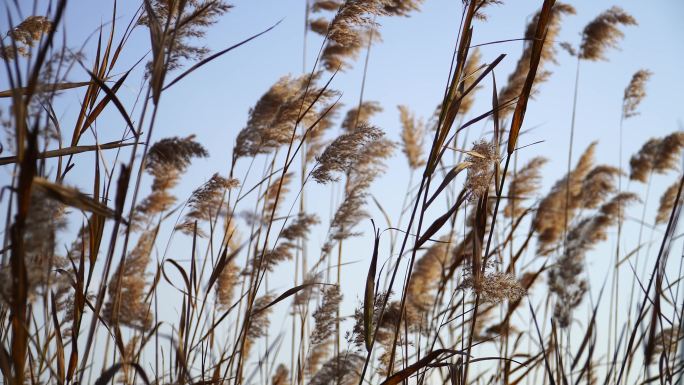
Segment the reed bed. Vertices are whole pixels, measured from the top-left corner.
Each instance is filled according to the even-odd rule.
[[[0,196],[5,215],[0,276],[0,371],[5,384],[270,384],[274,385],[431,384],[680,384],[684,370],[682,266],[676,259],[684,178],[680,167],[684,133],[677,131],[649,140],[623,163],[622,127],[640,113],[653,73],[644,67],[626,81],[619,123],[620,153],[615,165],[597,163],[595,142],[573,157],[581,63],[606,60],[637,23],[637,17],[614,5],[585,25],[576,44],[558,41],[565,20],[577,12],[571,4],[540,0],[538,12],[521,22],[523,48],[518,58],[484,55],[474,44],[491,8],[513,6],[497,0],[464,0],[457,24],[459,28],[443,94],[434,95],[436,108],[426,120],[407,105],[389,106],[363,97],[372,48],[381,42],[383,20],[405,18],[421,11],[422,0],[306,0],[306,42],[317,42],[314,59],[301,74],[281,76],[253,105],[243,126],[225,137],[235,138],[223,169],[208,171],[201,186],[185,186],[191,165],[211,155],[194,133],[175,137],[157,128],[168,90],[254,40],[267,39],[276,25],[216,53],[203,46],[206,33],[234,7],[223,0],[144,0],[138,4],[113,1],[111,16],[78,51],[64,40],[66,0],[32,4],[8,3],[0,52],[3,68],[0,112],[5,133],[0,164],[8,177]],[[544,169],[552,158],[518,155],[525,146],[527,105],[544,96],[544,84],[568,55],[577,64],[571,110],[566,175],[548,175]],[[394,157],[405,157],[403,205],[391,208],[375,188]],[[343,85],[335,77],[364,63],[359,103],[342,106]],[[597,255],[615,262],[600,288],[588,261]],[[373,122],[381,111],[395,111],[400,129],[395,137]],[[341,272],[350,264],[363,265],[363,275],[347,281]],[[146,50],[133,65],[121,62],[132,45]],[[64,97],[79,100],[76,114],[60,111]],[[514,66],[508,77],[494,76],[504,60]],[[330,199],[311,198],[311,192],[332,191]],[[132,16],[128,21],[119,16],[123,6]],[[637,240],[635,248],[626,248],[626,237]]]

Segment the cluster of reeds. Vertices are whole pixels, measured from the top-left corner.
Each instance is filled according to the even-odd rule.
[[[256,101],[234,142],[226,170],[207,173],[205,181],[185,198],[176,194],[194,160],[210,156],[195,136],[170,136],[155,129],[166,91],[208,63],[265,32],[215,54],[203,46],[202,37],[232,6],[220,0],[145,0],[138,6],[115,4],[110,22],[100,27],[95,51],[86,56],[69,51],[60,40],[67,0],[58,0],[45,9],[37,2],[30,17],[11,21],[0,46],[6,89],[0,90],[7,152],[0,162],[10,176],[0,197],[6,213],[0,270],[0,371],[6,384],[268,384],[272,385],[398,383],[504,384],[539,383],[564,384],[679,383],[684,372],[681,286],[668,261],[677,238],[684,182],[679,167],[684,141],[681,131],[647,141],[623,168],[621,147],[617,166],[595,163],[596,142],[575,161],[572,156],[572,124],[567,173],[543,192],[545,157],[531,157],[520,167],[516,166],[527,105],[544,87],[561,46],[579,61],[606,60],[608,48],[617,47],[625,33],[619,28],[637,23],[626,11],[613,6],[584,27],[579,46],[557,42],[564,18],[576,14],[572,5],[546,0],[525,26],[522,52],[504,86],[494,88],[486,111],[476,111],[478,92],[505,57],[488,57],[470,46],[477,27],[486,26],[488,6],[512,6],[496,0],[464,0],[457,43],[446,89],[432,119],[425,123],[407,106],[398,106],[399,133],[395,136],[372,123],[382,104],[362,98],[343,115],[335,72],[352,67],[361,50],[378,40],[381,19],[418,13],[422,0],[307,0],[306,28],[323,36],[316,60],[304,74],[282,76]],[[401,208],[390,208],[373,191],[399,146],[405,157],[408,185]],[[620,125],[639,113],[651,71],[638,70],[625,87]],[[595,253],[615,261],[609,307],[588,266]],[[650,192],[654,176],[680,175],[662,194],[656,214],[647,218],[648,194],[639,195],[640,183]],[[146,31],[147,65],[140,71],[122,60],[137,29]],[[305,198],[314,184],[340,192],[325,214]],[[358,258],[367,271],[362,280],[343,281],[342,268]],[[639,237],[635,250],[621,248],[627,221],[637,222]],[[124,128],[108,143],[96,125],[113,117]],[[74,116],[55,110],[64,95],[79,95],[80,107]],[[485,137],[458,142],[459,135],[478,122],[491,129]],[[627,300],[620,288],[619,272],[630,266],[635,286]],[[362,256],[349,244],[374,229]],[[116,6],[132,7],[134,16],[122,27]],[[140,83],[139,97],[131,101],[120,91]],[[275,279],[279,270],[294,272],[291,283]],[[641,221],[629,216],[630,207],[644,206]],[[9,6],[8,15],[26,14],[19,2]],[[82,82],[67,81],[73,71],[88,77]],[[597,319],[611,313],[607,333]],[[347,294],[355,290],[364,292],[360,299]],[[611,239],[615,252],[604,253]]]

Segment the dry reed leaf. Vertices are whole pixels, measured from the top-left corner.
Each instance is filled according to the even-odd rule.
[[[37,177],[33,179],[33,184],[45,192],[47,196],[69,206],[86,211],[110,218],[115,216],[114,211],[105,205],[91,198],[74,188],[65,186],[60,184],[53,183],[41,177]]]

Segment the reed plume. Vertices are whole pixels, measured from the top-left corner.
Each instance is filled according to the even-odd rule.
[[[518,300],[526,294],[526,291],[517,278],[512,273],[498,272],[494,272],[486,273],[478,279],[479,274],[474,274],[471,270],[464,278],[461,284],[463,288],[470,289],[479,296],[481,302],[486,303],[499,304],[506,300],[513,302]]]
[[[472,149],[467,153],[466,162],[469,163],[467,177],[465,184],[467,189],[470,193],[470,200],[474,200],[484,195],[489,189],[492,182],[492,178],[494,174],[494,168],[497,166],[500,159],[496,148],[493,143],[483,140],[474,143]]]
[[[267,220],[274,208],[277,210],[277,206],[283,203],[282,199],[277,199],[279,194],[279,188],[280,190],[280,195],[283,196],[289,192],[289,186],[293,179],[294,173],[289,172],[284,175],[279,176],[270,183],[264,194],[265,203],[263,213],[264,217],[263,220]]]
[[[30,16],[25,19],[17,26],[8,31],[6,35],[13,42],[3,42],[3,49],[0,49],[0,59],[9,61],[15,59],[17,56],[26,57],[30,55],[31,48],[41,39],[44,34],[50,32],[53,27],[52,22],[43,16]]]
[[[360,123],[369,123],[371,117],[383,110],[379,102],[373,101],[363,101],[360,105],[349,110],[346,115],[341,125],[342,129],[346,132],[351,132],[355,130]]]
[[[519,170],[512,177],[508,187],[508,200],[504,210],[504,216],[511,218],[515,218],[521,215],[526,210],[522,204],[522,200],[529,199],[531,194],[535,193],[540,188],[541,178],[541,169],[543,165],[547,163],[548,159],[541,157],[534,157]]]
[[[108,285],[108,299],[102,311],[103,318],[113,325],[121,324],[135,328],[147,329],[151,326],[152,318],[145,300],[145,289],[147,285],[146,278],[148,274],[146,270],[150,260],[150,256],[156,236],[155,231],[145,231],[140,236],[134,248],[125,259],[117,268],[113,274]]]
[[[185,138],[173,137],[160,140],[151,146],[148,152],[145,168],[148,173],[153,176],[153,180],[150,193],[136,208],[135,219],[138,225],[142,222],[150,220],[153,215],[166,211],[175,203],[176,199],[169,191],[178,184],[180,177],[190,164],[193,158],[207,157],[208,153],[204,147],[194,140],[194,134]]]
[[[44,297],[51,289],[58,294],[58,302],[61,306],[63,301],[62,297],[70,288],[69,276],[57,273],[58,269],[70,269],[69,260],[56,252],[59,233],[68,229],[68,225],[66,207],[61,203],[49,197],[43,190],[35,188],[31,192],[31,201],[28,211],[25,230],[23,233],[25,260],[27,267],[27,291],[28,301],[32,302],[40,297]],[[15,285],[10,264],[3,263],[0,267],[0,303],[11,304],[13,298],[11,294]]]
[[[630,179],[646,183],[650,173],[663,174],[671,170],[676,170],[681,156],[681,152],[684,147],[684,133],[680,132],[675,132],[663,138],[653,138],[647,141],[637,153],[630,158]]]
[[[276,368],[274,375],[272,376],[271,383],[273,385],[290,385],[289,377],[290,377],[289,371],[284,364],[279,364]]]
[[[310,337],[310,350],[306,362],[306,373],[312,375],[318,371],[321,364],[328,356],[330,352],[329,346],[333,341],[331,337],[334,336],[336,325],[340,320],[338,317],[339,307],[343,297],[341,292],[339,286],[335,285],[323,290],[322,299],[321,303],[313,314],[314,323],[314,327]]]
[[[334,243],[356,235],[352,230],[367,214],[364,210],[369,189],[372,183],[385,169],[384,160],[390,157],[395,147],[394,143],[381,136],[382,132],[363,123],[354,132],[342,135],[328,147],[321,158],[321,166],[324,171],[334,169],[326,165],[327,163],[323,161],[327,152],[339,139],[358,134],[368,137],[372,135],[367,142],[362,143],[353,139],[345,139],[343,143],[339,143],[339,148],[346,147],[340,151],[341,159],[346,159],[347,164],[339,161],[332,164],[344,165],[340,170],[344,169],[347,176],[344,199],[333,216],[328,234],[328,238],[323,247],[324,255],[329,252]],[[358,143],[358,149],[352,150],[356,146],[344,144],[349,142]]]
[[[646,84],[652,74],[649,70],[641,69],[634,74],[629,84],[624,91],[623,104],[623,116],[625,119],[630,118],[639,114],[637,110],[638,106],[646,96]]]
[[[314,0],[311,5],[311,11],[315,13],[315,12],[326,11],[335,11],[339,9],[343,4],[344,0]]]
[[[160,26],[168,26],[169,30],[165,32],[163,54],[167,57],[166,64],[168,70],[173,70],[179,68],[184,60],[202,60],[210,51],[207,47],[194,45],[192,40],[199,40],[205,36],[206,29],[217,23],[219,18],[229,11],[233,6],[222,0],[201,0],[179,1],[151,0],[147,12],[138,20],[138,24],[148,26],[156,24]],[[151,23],[150,19],[157,20]],[[148,14],[150,11],[153,15]]]
[[[303,213],[300,213],[294,221],[287,227],[283,229],[278,239],[278,244],[274,248],[263,253],[259,253],[254,263],[257,269],[270,271],[274,271],[275,267],[281,262],[292,259],[294,251],[300,247],[297,244],[297,240],[306,239],[311,227],[319,223],[317,216]]]
[[[538,254],[547,255],[556,247],[557,243],[565,229],[566,221],[566,209],[567,211],[567,219],[571,219],[581,202],[579,198],[582,193],[583,182],[593,167],[596,143],[592,143],[581,156],[573,170],[555,183],[550,191],[540,202],[532,222],[532,227],[538,235]]]
[[[346,0],[332,20],[328,34],[328,39],[343,46],[351,45],[360,42],[360,31],[366,29],[377,26],[374,20],[374,16],[382,15],[387,13],[384,6],[384,1],[380,0]]]
[[[297,123],[311,124],[320,114],[323,109],[309,108],[315,103],[319,106],[324,106],[331,98],[337,94],[334,90],[320,88],[315,85],[320,76],[320,72],[313,75],[303,75],[297,78],[286,76],[279,79],[258,101],[254,107],[250,109],[247,125],[237,135],[233,156],[235,160],[242,157],[251,157],[261,154],[269,153],[280,147],[289,143],[293,137],[293,131]]]
[[[581,302],[588,288],[588,283],[583,276],[585,253],[602,241],[607,239],[607,229],[616,224],[624,212],[624,207],[631,202],[638,200],[637,196],[631,193],[620,193],[602,205],[593,216],[583,219],[571,228],[567,237],[567,245],[563,254],[557,259],[556,264],[549,272],[549,290],[558,296],[554,310],[554,317],[561,327],[568,327],[571,322],[572,312]]]
[[[247,357],[249,356],[251,349],[258,339],[267,335],[270,324],[269,316],[272,311],[273,307],[264,308],[275,299],[270,293],[257,298],[254,302],[252,315],[251,313],[249,326],[245,336],[244,347],[245,351],[241,352],[242,356]]]
[[[382,137],[383,133],[379,129],[364,123],[361,123],[358,128],[352,131],[341,135],[332,142],[317,159],[319,164],[312,172],[312,177],[319,183],[327,183],[339,180],[339,177],[335,177],[332,173],[339,172],[348,172],[352,166],[361,149]]]
[[[423,0],[385,0],[384,10],[388,15],[395,16],[402,16],[406,17],[410,16],[410,12],[419,11]]]
[[[342,351],[339,355],[328,360],[317,373],[313,376],[309,382],[310,385],[328,385],[332,384],[341,385],[351,385],[358,384],[360,377],[362,367],[364,363],[364,357],[355,352],[347,351]]]
[[[407,159],[409,166],[413,171],[423,166],[426,162],[423,158],[423,145],[425,130],[425,126],[422,120],[416,120],[414,115],[407,106],[400,105],[398,107],[400,114],[400,120],[402,129],[401,133],[402,149]]]
[[[655,220],[656,224],[662,224],[667,223],[671,215],[672,210],[675,206],[677,195],[679,189],[680,181],[678,180],[671,185],[667,188],[661,197]]]
[[[367,44],[371,36],[370,30],[376,28],[377,24],[374,20],[376,16],[389,14],[390,9],[386,9],[387,3],[381,0],[346,0],[337,6],[337,12],[328,25],[327,31],[322,29],[323,20],[317,19],[315,24],[310,25],[311,29],[324,35],[328,38],[320,57],[321,64],[329,71],[335,71],[339,69],[344,69],[350,66],[349,61],[356,58],[363,45]],[[331,10],[335,5],[324,2],[328,9],[317,6],[315,1],[312,10],[320,9]],[[376,38],[378,34],[376,30],[373,34]]]
[[[219,213],[223,197],[225,191],[239,186],[239,181],[235,179],[227,179],[222,177],[215,173],[208,181],[194,191],[188,201],[188,205],[191,209],[185,216],[183,222],[175,227],[182,232],[191,235],[195,229],[193,225],[196,221],[200,222],[205,221],[209,222]]]
[[[240,278],[240,269],[236,263],[235,258],[231,258],[218,276],[216,283],[216,302],[220,310],[228,310],[233,304],[233,300],[234,292]],[[225,233],[228,238],[227,245],[227,254],[229,255],[238,251],[240,240],[234,224],[234,219],[227,221],[227,228]]]
[[[442,275],[446,268],[450,245],[448,238],[444,237],[438,242],[435,242],[415,263],[408,287],[406,296],[407,306],[412,308],[419,314],[424,314],[428,312],[434,304],[435,298],[435,293],[441,283]]]
[[[603,60],[607,60],[605,53],[610,48],[617,48],[620,40],[624,37],[624,33],[618,27],[623,26],[637,25],[636,19],[619,7],[614,6],[600,14],[585,27],[582,34],[582,41],[579,51],[579,56],[581,59],[594,61]]]
[[[484,12],[484,8],[494,5],[499,5],[504,2],[501,0],[469,0],[464,2],[465,5],[471,2],[475,2],[477,3],[475,12],[474,17],[479,20],[484,21],[488,20],[488,16]]]
[[[310,162],[316,159],[317,156],[320,156],[322,151],[327,144],[325,139],[325,135],[335,124],[335,122],[339,114],[339,110],[341,107],[341,103],[337,103],[322,109],[328,111],[308,133],[306,140],[307,147],[306,148],[306,157],[305,155],[306,162]]]

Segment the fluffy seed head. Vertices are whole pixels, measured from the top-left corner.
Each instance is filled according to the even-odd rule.
[[[624,91],[623,106],[623,117],[626,119],[638,115],[637,109],[642,100],[646,97],[646,84],[652,74],[649,70],[641,69],[634,74],[629,84]]]
[[[614,6],[600,14],[584,28],[583,35],[583,40],[581,44],[579,54],[581,59],[594,61],[603,60],[607,60],[605,53],[610,48],[617,48],[619,42],[625,34],[618,27],[623,26],[637,25],[636,19],[619,7]]]

